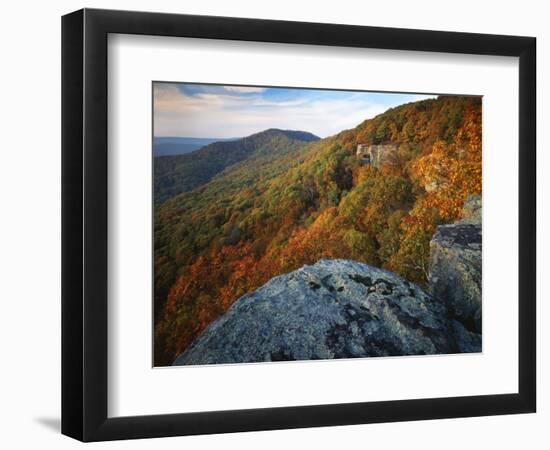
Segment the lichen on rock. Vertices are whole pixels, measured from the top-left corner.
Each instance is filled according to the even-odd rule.
[[[430,253],[431,259],[430,266],[429,283],[431,294],[445,304],[453,318],[457,320],[471,332],[480,334],[482,322],[482,304],[481,300],[482,278],[482,251],[481,200],[480,196],[470,196],[466,202],[463,212],[463,219],[454,224],[439,226],[430,244]]]
[[[322,259],[313,265],[303,267],[293,272],[273,278],[263,286],[237,300],[225,315],[210,325],[175,361],[174,365],[257,362],[265,361],[304,360],[382,356],[415,355],[473,352],[480,351],[481,341],[469,332],[457,321],[449,320],[447,307],[417,286],[393,273],[355,261]]]

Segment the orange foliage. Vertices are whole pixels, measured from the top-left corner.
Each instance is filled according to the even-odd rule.
[[[458,131],[454,143],[448,145],[443,141],[438,141],[434,143],[429,153],[419,158],[413,166],[413,173],[428,192],[425,198],[425,208],[435,208],[442,219],[451,220],[458,218],[465,200],[468,195],[481,193],[482,185],[481,144],[481,132],[480,109],[475,110],[471,107],[467,109],[462,127]]]

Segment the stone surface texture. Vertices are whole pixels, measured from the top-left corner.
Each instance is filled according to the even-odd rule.
[[[358,262],[347,260],[322,260],[314,264],[274,278],[255,291],[238,299],[226,314],[209,326],[173,364],[177,365],[302,360],[362,357],[477,352],[481,350],[481,336],[467,330],[457,321],[449,318],[449,312],[445,304],[413,284],[393,273]]]
[[[439,226],[430,244],[430,254],[431,258],[429,280],[431,294],[444,303],[452,317],[461,323],[467,329],[472,332],[481,333],[482,303],[481,289],[482,275],[482,233],[481,216],[482,212],[480,196],[470,196],[465,204],[463,212],[463,219],[454,224]]]
[[[392,144],[369,145],[363,144],[359,144],[357,147],[356,154],[357,158],[363,163],[361,164],[371,165],[376,168],[380,168],[390,155],[397,151],[397,146]]]

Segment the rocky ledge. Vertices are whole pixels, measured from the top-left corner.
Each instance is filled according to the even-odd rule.
[[[305,266],[293,272],[273,278],[262,287],[236,301],[225,315],[210,325],[189,348],[176,359],[175,365],[254,362],[265,361],[329,359],[337,358],[477,352],[481,349],[481,336],[467,330],[463,325],[449,316],[449,311],[446,305],[417,286],[390,272],[351,260],[321,260],[311,266]]]
[[[481,198],[477,196],[472,196],[466,201],[462,215],[463,219],[455,224],[440,226],[431,241],[430,245],[431,259],[429,281],[430,290],[432,295],[444,302],[452,318],[456,319],[470,331],[477,333],[481,333],[482,304],[481,300],[482,252]]]

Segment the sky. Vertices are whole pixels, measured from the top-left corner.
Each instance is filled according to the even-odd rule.
[[[392,107],[405,103],[436,97],[432,95],[346,91],[290,88],[267,88],[263,87],[154,82],[153,87],[153,116],[155,137],[188,137],[225,138],[244,137],[271,128],[307,131],[323,138],[354,127],[362,122],[379,114]]]

